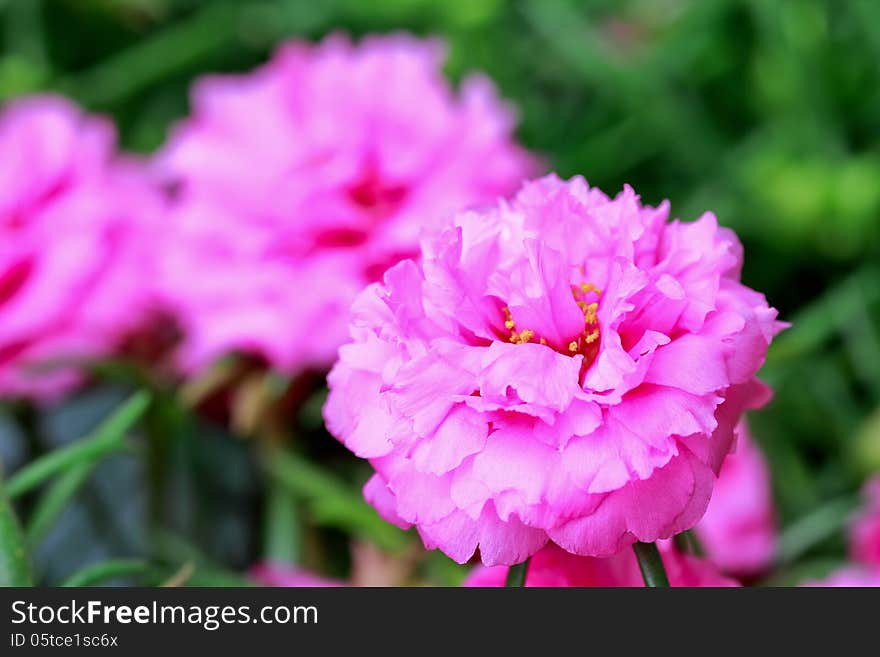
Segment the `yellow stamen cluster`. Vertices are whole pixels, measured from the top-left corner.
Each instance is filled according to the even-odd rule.
[[[515,324],[512,318],[509,308],[506,306],[502,308],[505,318],[505,327],[509,330],[513,331],[515,327]]]
[[[598,305],[597,301],[592,303],[588,304],[585,310],[585,322],[588,324],[593,324],[597,323],[597,315]]]
[[[583,299],[583,295],[594,293],[597,296],[601,296],[602,292],[599,288],[591,283],[582,283],[571,286],[572,293],[578,306],[584,314],[584,331],[579,337],[568,344],[568,351],[572,354],[578,353],[584,347],[592,344],[598,340],[600,335],[598,325],[598,301],[589,302]],[[506,306],[501,309],[505,318],[504,325],[510,333],[508,339],[512,344],[522,344],[529,343],[535,336],[535,331],[528,329],[518,331],[509,308]],[[545,338],[540,337],[538,341],[543,345],[549,344]]]
[[[527,343],[535,336],[534,331],[526,329],[518,333],[515,332],[511,334],[510,338],[510,342],[517,344],[522,344]]]
[[[504,326],[511,331],[508,340],[514,344],[522,344],[530,342],[535,336],[535,332],[529,329],[525,329],[521,331],[516,331],[516,327],[509,308],[505,306],[502,309],[505,319]],[[540,344],[546,344],[545,340],[541,337]]]
[[[596,342],[599,338],[598,318],[597,314],[598,310],[598,302],[589,302],[583,299],[583,296],[594,292],[596,296],[601,296],[602,292],[600,288],[591,283],[580,283],[580,285],[571,285],[572,293],[578,306],[584,314],[584,320],[585,326],[583,334],[575,341],[569,342],[568,349],[570,353],[577,353],[582,347]]]

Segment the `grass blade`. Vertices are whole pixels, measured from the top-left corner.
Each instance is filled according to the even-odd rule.
[[[13,499],[31,490],[49,478],[57,474],[84,462],[91,462],[113,451],[123,448],[123,440],[127,432],[142,415],[150,404],[150,395],[142,391],[132,396],[93,432],[88,436],[73,443],[53,451],[23,467],[10,478],[7,485],[7,495]]]

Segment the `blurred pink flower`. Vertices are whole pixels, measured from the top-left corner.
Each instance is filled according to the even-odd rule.
[[[862,587],[880,587],[880,569],[858,566],[848,565],[833,572],[823,579],[807,583],[806,586],[817,587],[841,587],[845,588]]]
[[[729,450],[742,411],[764,404],[770,392],[754,378],[773,335],[782,327],[763,296],[739,283],[742,249],[736,237],[707,213],[694,223],[667,222],[668,206],[644,207],[628,186],[613,200],[578,177],[566,183],[552,175],[525,186],[515,199],[489,210],[457,213],[453,225],[423,241],[423,265],[404,260],[359,296],[353,308],[352,342],[344,346],[328,380],[331,391],[323,412],[330,431],[377,470],[364,492],[385,518],[402,526],[416,525],[427,547],[440,549],[458,562],[466,562],[478,547],[484,565],[518,563],[551,541],[582,556],[611,556],[636,540],[655,541],[692,527],[705,512],[718,468]]]
[[[252,567],[249,573],[250,577],[260,585],[274,587],[306,587],[310,588],[329,587],[342,587],[348,585],[340,581],[319,576],[307,571],[288,565],[269,562],[262,562]]]
[[[880,587],[880,474],[869,480],[863,488],[864,506],[851,524],[849,537],[851,557],[855,563],[848,564],[833,572],[824,579],[808,583],[807,586],[836,587]]]
[[[485,77],[469,77],[456,94],[441,74],[444,50],[440,43],[398,35],[366,38],[359,46],[335,35],[314,46],[296,42],[283,46],[269,63],[249,75],[212,76],[197,82],[192,98],[193,114],[177,128],[156,162],[159,171],[178,193],[164,266],[164,288],[182,323],[185,335],[180,366],[190,372],[233,350],[265,357],[274,367],[293,373],[307,367],[329,368],[347,335],[348,309],[357,293],[399,260],[418,254],[418,233],[463,206],[489,202],[510,193],[535,170],[535,162],[512,141],[514,118]]]
[[[772,563],[778,540],[776,518],[769,471],[760,450],[753,444],[744,420],[738,425],[735,451],[727,456],[715,485],[707,511],[695,529],[708,557],[724,570],[739,576],[758,574]]]
[[[853,559],[863,564],[868,565],[880,570],[880,474],[868,481],[864,488],[864,495],[865,503],[864,507],[854,520],[850,529],[850,548]]]
[[[136,163],[117,158],[113,126],[106,120],[87,116],[65,99],[43,95],[9,103],[0,116],[0,339],[0,396],[52,397],[62,393],[79,379],[74,367],[57,368],[59,362],[72,359],[93,359],[108,355],[146,317],[151,279],[149,261],[161,201],[145,182]]]
[[[626,548],[617,554],[606,558],[583,557],[575,556],[551,544],[543,548],[532,557],[527,573],[525,586],[534,587],[643,587],[644,583],[635,554],[630,548]],[[658,545],[671,587],[732,587],[741,586],[738,582],[722,575],[710,561],[679,553],[670,543],[665,541]],[[465,579],[464,586],[475,587],[495,587],[504,586],[508,568],[503,566],[476,566]]]

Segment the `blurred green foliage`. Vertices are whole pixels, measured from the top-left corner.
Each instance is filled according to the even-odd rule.
[[[829,564],[844,557],[844,519],[861,480],[880,466],[880,3],[873,0],[517,0],[323,0],[0,0],[0,99],[41,90],[58,90],[116,119],[124,147],[146,153],[161,143],[173,121],[186,113],[188,84],[204,72],[245,70],[265,60],[277,43],[288,38],[316,38],[339,29],[353,34],[400,29],[443,36],[449,43],[448,73],[454,80],[475,69],[488,73],[521,114],[520,138],[562,176],[581,174],[610,193],[629,183],[651,204],[669,197],[675,214],[689,220],[710,209],[739,233],[746,247],[745,281],[764,292],[794,326],[774,344],[763,374],[778,392],[772,406],[752,418],[755,435],[770,459],[781,520],[786,526],[783,561],[801,560],[790,573],[812,572],[809,563]],[[168,438],[158,458],[176,464],[169,472],[146,472],[127,478],[131,487],[142,477],[166,489],[165,498],[144,502],[183,535],[154,545],[194,543],[207,553],[198,555],[238,570],[258,557],[263,541],[276,553],[299,554],[292,542],[305,542],[304,561],[340,575],[347,569],[345,539],[351,530],[398,549],[401,536],[381,526],[358,504],[348,517],[343,510],[365,472],[323,434],[316,413],[321,399],[305,406],[298,449],[326,471],[298,460],[280,460],[267,475],[249,446],[174,410],[157,424]],[[298,510],[298,525],[322,526],[320,559],[309,547],[315,537],[291,537],[277,509]],[[460,575],[431,559],[424,568],[430,581],[450,582]],[[121,519],[109,549],[142,544]],[[106,512],[109,501],[94,491],[86,499]],[[53,582],[51,559],[42,552],[41,573]],[[281,526],[257,529],[262,511]],[[291,481],[288,499],[271,486]]]

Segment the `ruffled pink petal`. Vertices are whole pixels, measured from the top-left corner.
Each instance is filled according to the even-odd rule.
[[[385,520],[403,529],[409,529],[413,525],[400,517],[397,512],[396,499],[381,476],[375,473],[367,482],[364,487],[363,491],[365,499],[375,507],[381,517]]]
[[[606,556],[616,553],[634,541],[653,542],[659,539],[668,538],[693,526],[703,514],[708,504],[715,474],[682,446],[679,455],[662,468],[656,469],[650,478],[631,482],[619,489],[605,494],[602,501],[591,514],[571,521],[548,531],[550,538],[569,552],[586,556]]]
[[[479,547],[481,561],[487,565],[520,563],[547,543],[547,534],[541,530],[528,527],[514,517],[505,522],[499,519],[492,506],[487,505],[477,522],[462,512],[454,513],[438,523],[419,526],[419,531],[427,549],[438,548],[458,563],[466,563]]]

